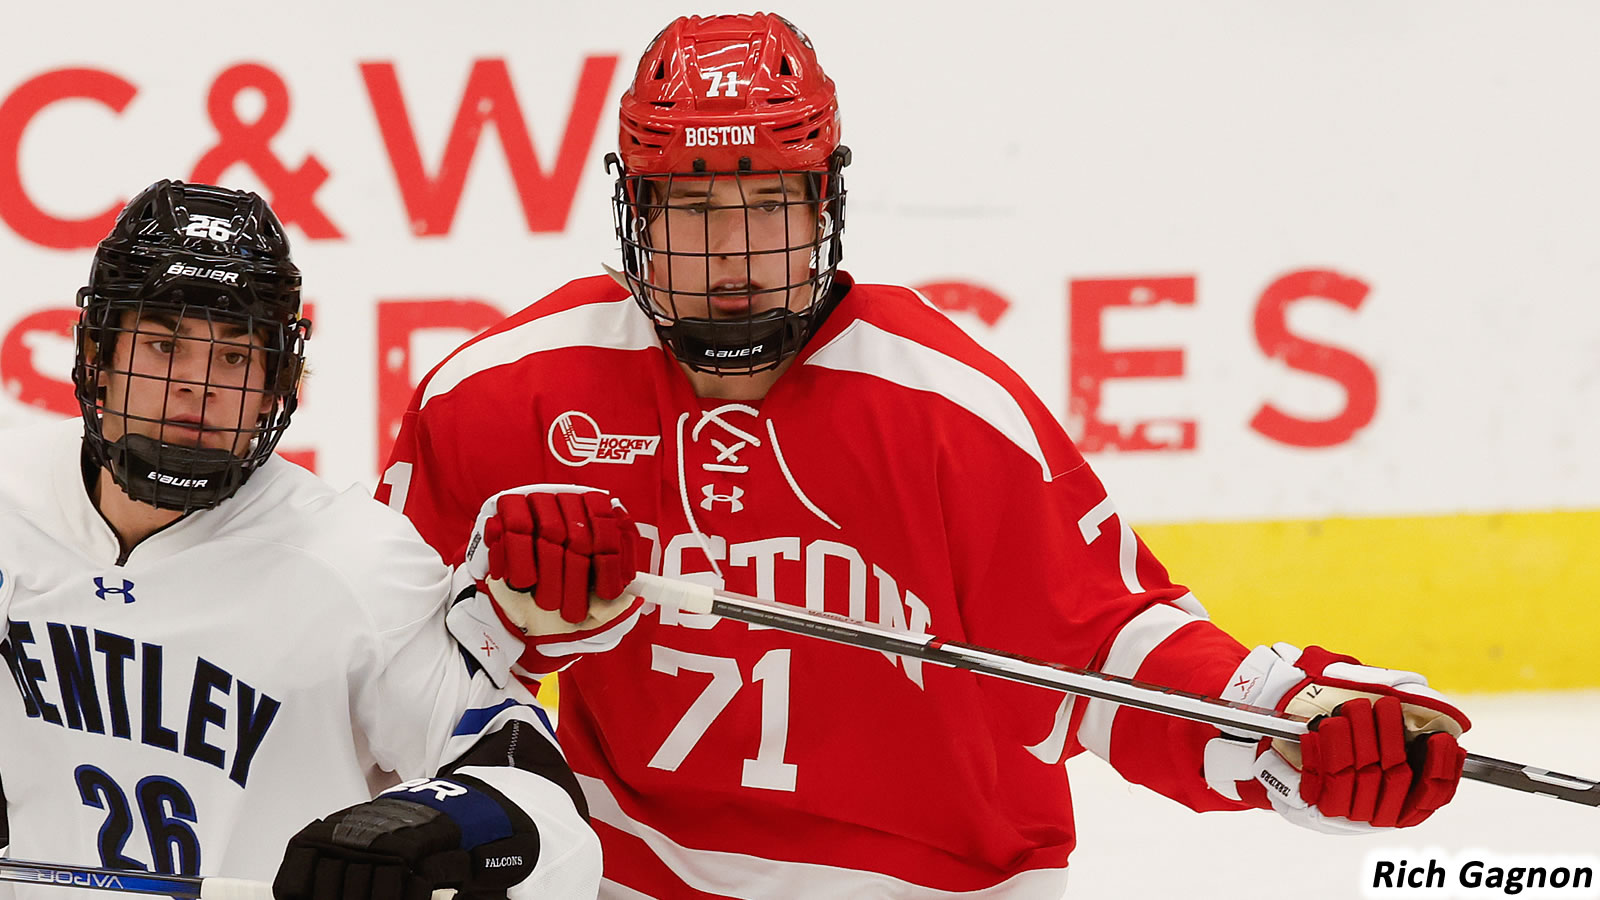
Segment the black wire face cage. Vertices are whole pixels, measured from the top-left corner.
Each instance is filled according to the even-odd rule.
[[[84,288],[79,294],[80,313],[74,381],[85,424],[86,447],[131,498],[164,509],[190,511],[215,507],[239,489],[251,472],[270,457],[295,411],[309,322],[292,314],[266,317],[246,311],[263,307],[230,294],[192,288],[175,288],[150,299],[107,300]]]
[[[722,375],[750,374],[776,368],[804,346],[831,308],[833,279],[842,254],[845,191],[840,171],[849,161],[849,149],[840,146],[830,158],[828,170],[752,170],[744,158],[738,171],[634,175],[623,170],[614,153],[606,161],[619,169],[613,197],[614,218],[624,263],[622,272],[633,295],[675,357],[693,370]],[[795,259],[805,259],[805,274],[796,274]],[[713,202],[735,195],[730,183],[737,188],[735,202]]]

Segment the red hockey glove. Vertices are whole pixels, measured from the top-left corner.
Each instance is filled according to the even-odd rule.
[[[519,662],[528,674],[540,675],[564,667],[577,654],[611,649],[634,624],[644,601],[624,591],[638,573],[634,555],[638,531],[623,505],[604,491],[576,485],[540,484],[511,489],[491,497],[481,508],[463,565],[505,624],[524,635],[527,651]]]
[[[503,581],[513,592],[530,593],[538,609],[559,613],[568,624],[581,624],[590,616],[591,594],[605,601],[617,600],[638,572],[633,557],[636,527],[622,504],[603,491],[566,486],[537,486],[496,495],[495,513],[483,523],[482,538],[488,553],[487,581]]]
[[[1257,647],[1231,678],[1222,698],[1277,709],[1312,719],[1311,732],[1299,743],[1224,735],[1206,747],[1206,778],[1223,795],[1273,809],[1292,821],[1315,830],[1339,833],[1362,833],[1384,827],[1404,827],[1420,823],[1454,796],[1466,755],[1455,739],[1471,725],[1465,715],[1427,686],[1426,679],[1414,673],[1372,667],[1314,646],[1303,652],[1285,643],[1271,648]]]
[[[1332,715],[1318,717],[1311,722],[1312,731],[1301,740],[1301,797],[1325,816],[1341,817],[1382,827],[1407,827],[1420,823],[1453,798],[1466,755],[1451,732],[1439,731],[1419,735],[1408,742],[1403,704],[1396,696],[1384,696],[1374,701],[1363,695],[1342,702]]]

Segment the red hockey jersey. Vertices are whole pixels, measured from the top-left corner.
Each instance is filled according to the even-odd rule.
[[[459,561],[480,503],[494,492],[533,482],[578,483],[611,491],[640,523],[650,570],[844,615],[1215,695],[1246,654],[1165,571],[1116,512],[1099,481],[1045,407],[1016,375],[908,288],[840,282],[848,293],[762,402],[700,400],[625,289],[603,276],[574,281],[458,349],[423,381],[407,414],[379,497],[402,509],[447,560]],[[647,615],[615,651],[585,657],[561,674],[559,737],[588,795],[613,895],[663,897],[1061,897],[1074,830],[1064,759],[1090,748],[1123,775],[1197,809],[1241,809],[1205,786],[1201,754],[1213,728],[732,621],[662,610]]]

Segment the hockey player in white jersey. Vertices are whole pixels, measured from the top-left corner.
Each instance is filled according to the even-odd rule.
[[[0,488],[0,650],[10,677],[0,677],[0,841],[13,857],[110,868],[272,880],[279,900],[414,900],[447,886],[470,898],[593,897],[598,887],[600,853],[573,776],[526,689],[496,688],[445,629],[452,594],[449,571],[406,521],[357,491],[338,492],[272,452],[293,414],[310,323],[300,316],[300,280],[279,222],[256,194],[163,180],[131,201],[96,252],[88,286],[81,290],[74,377],[83,420],[6,432]],[[71,888],[16,886],[17,898],[64,898]]]

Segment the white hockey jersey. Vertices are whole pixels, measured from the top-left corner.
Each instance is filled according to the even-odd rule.
[[[314,819],[363,800],[398,780],[429,775],[502,727],[518,728],[517,740],[555,743],[547,723],[524,688],[496,689],[445,631],[449,571],[406,521],[354,489],[340,494],[303,469],[276,457],[256,471],[235,496],[213,509],[193,513],[143,541],[122,559],[118,539],[86,495],[80,459],[82,424],[74,420],[5,434],[6,464],[0,468],[0,648],[9,676],[0,676],[0,766],[13,858],[272,881],[289,837]],[[506,766],[476,766],[461,770],[487,781],[526,809],[541,831],[539,868],[510,897],[595,896],[599,875],[599,844],[563,787],[530,771]],[[18,900],[64,900],[80,892],[17,885]]]

